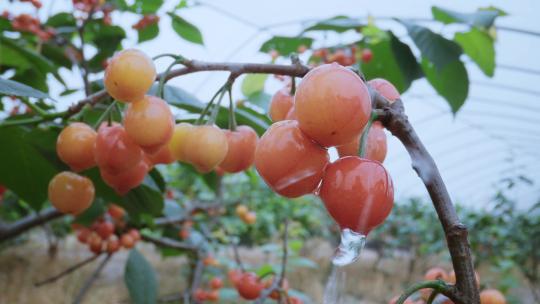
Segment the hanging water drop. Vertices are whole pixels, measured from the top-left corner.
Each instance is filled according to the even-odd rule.
[[[361,252],[365,245],[366,239],[366,235],[352,231],[351,229],[346,228],[341,231],[341,240],[340,244],[336,250],[332,259],[332,263],[337,266],[342,267],[350,264],[356,261],[359,257]]]

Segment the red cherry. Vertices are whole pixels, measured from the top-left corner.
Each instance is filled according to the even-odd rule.
[[[362,52],[361,56],[361,60],[365,63],[369,63],[373,58],[373,54],[371,50],[372,49],[363,49]]]
[[[280,121],[286,119],[287,114],[293,106],[294,102],[293,97],[290,93],[290,89],[286,86],[275,93],[272,98],[270,103],[269,110],[269,115],[273,122]]]
[[[228,277],[232,284],[235,285],[239,282],[243,274],[241,270],[237,269],[233,269],[228,271]]]
[[[143,161],[145,156],[143,151],[134,141],[130,139],[123,127],[119,124],[114,123],[110,126],[103,124],[99,127],[96,143],[94,149],[94,154],[98,165],[102,171],[105,170],[111,174],[119,174],[131,169],[142,161]]]
[[[297,121],[286,120],[275,123],[267,130],[260,140],[255,153],[255,165],[259,174],[274,191],[284,196],[292,198],[301,196],[313,192],[318,186],[323,175],[323,171],[329,160],[327,151],[312,141],[299,129]]]
[[[375,121],[372,125],[368,133],[368,134],[365,158],[378,161],[382,163],[386,157],[387,151],[387,140],[386,135],[384,132],[384,128],[379,121]],[[351,156],[357,156],[359,152],[359,147],[361,135],[358,138],[348,144],[337,147],[338,152],[340,157]]]
[[[366,235],[375,227],[382,223],[389,214],[393,206],[393,186],[391,178],[383,166],[378,162],[354,156],[341,158],[327,166],[320,190],[320,196],[324,203],[328,212],[340,226],[342,230],[348,228],[356,232]]]
[[[96,163],[94,158],[93,149],[96,141],[97,133],[89,126],[83,123],[76,122],[71,124],[62,130],[57,139],[56,150],[59,157],[64,163],[68,164],[73,171],[78,172],[93,167]]]
[[[503,294],[499,291],[495,289],[485,289],[487,290],[483,290],[480,294],[480,298],[481,304],[506,304],[506,299]]]
[[[120,248],[120,243],[117,236],[113,235],[114,236],[111,236],[107,242],[106,247],[107,252],[110,254],[111,254],[118,251]]]
[[[222,279],[218,277],[215,277],[210,280],[210,285],[212,289],[219,289],[223,287],[223,283]]]
[[[88,228],[82,228],[77,234],[77,239],[78,239],[80,243],[87,243],[91,232]]]
[[[150,160],[153,165],[162,164],[170,164],[174,162],[175,160],[174,156],[173,156],[171,151],[169,145],[164,145],[156,152],[152,154],[147,154],[148,159]]]
[[[199,288],[200,289],[196,289],[194,293],[194,297],[196,301],[203,301],[207,300],[207,295],[206,291],[203,290]]]
[[[391,103],[400,98],[400,96],[399,92],[392,83],[391,83],[385,79],[380,78],[376,78],[367,82],[367,84],[377,91],[384,97],[390,101]]]
[[[125,215],[125,210],[121,207],[117,205],[113,204],[111,204],[110,206],[109,204],[108,211],[109,215],[114,219],[118,220],[123,218]]]
[[[132,189],[140,185],[143,181],[145,176],[150,169],[149,165],[146,161],[142,161],[137,164],[123,172],[121,172],[118,174],[113,174],[106,170],[100,170],[101,176],[104,182],[115,190],[119,195],[124,195]]]
[[[132,235],[128,233],[127,233],[121,236],[120,242],[123,247],[127,249],[133,248],[135,244],[135,240],[134,240]]]
[[[130,229],[128,233],[132,236],[135,242],[139,241],[140,239],[141,241],[141,236],[138,230],[136,229]]]
[[[235,285],[236,288],[241,297],[247,300],[252,300],[256,299],[260,296],[261,292],[264,288],[264,284],[259,280],[255,273],[250,272],[246,272],[242,274],[242,275]]]
[[[114,233],[114,227],[113,223],[109,222],[103,222],[98,225],[96,232],[102,239],[106,239]]]
[[[325,147],[336,146],[346,144],[354,140],[362,131],[369,119],[371,112],[371,100],[367,87],[358,75],[338,64],[324,64],[309,71],[297,88],[294,107],[300,128],[306,135]]]
[[[258,136],[256,132],[249,126],[240,126],[234,131],[226,130],[224,131],[228,144],[228,150],[224,160],[218,165],[222,170],[229,173],[235,173],[243,171],[249,168],[253,164],[255,151],[257,146]]]

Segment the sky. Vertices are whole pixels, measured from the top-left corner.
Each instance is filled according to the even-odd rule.
[[[479,208],[490,208],[489,201],[503,178],[523,175],[535,182],[534,186],[517,186],[509,193],[523,209],[540,200],[540,154],[537,150],[540,146],[540,87],[540,61],[537,54],[540,47],[540,36],[527,35],[499,29],[496,44],[496,60],[498,67],[493,78],[486,78],[473,63],[467,63],[471,85],[468,99],[464,107],[454,116],[444,100],[423,80],[416,81],[402,97],[408,116],[420,137],[436,161],[454,202]],[[138,45],[135,31],[128,30],[128,38],[123,44],[124,48],[136,46],[151,56],[163,53],[179,53],[189,58],[211,61],[268,62],[270,56],[258,52],[260,45],[274,35],[292,36],[299,33],[305,20],[324,19],[339,15],[364,18],[372,16],[380,27],[390,29],[410,44],[403,26],[380,17],[431,18],[431,6],[435,5],[462,12],[473,12],[479,7],[494,5],[506,11],[509,16],[498,19],[495,25],[535,31],[540,30],[540,2],[532,0],[526,1],[388,1],[302,0],[292,1],[204,0],[202,5],[180,11],[180,15],[199,27],[203,34],[205,45],[199,46],[180,39],[170,26],[170,19],[164,14],[180,1],[166,1],[160,12],[160,35],[154,40]],[[426,197],[427,192],[410,166],[410,159],[400,143],[388,133],[389,151],[385,164],[393,178],[397,200],[413,196]],[[208,100],[226,79],[227,73],[212,73],[194,74],[172,80],[169,84],[179,86],[203,100]],[[48,13],[71,9],[71,0],[43,0],[44,7],[39,14],[44,19]],[[128,14],[114,13],[113,21],[129,29],[138,19]],[[4,0],[0,2],[0,12],[7,8],[18,12],[33,12],[28,4],[10,3]],[[421,23],[446,36],[454,31],[457,26],[443,26],[437,23]],[[68,76],[70,87],[81,87],[80,78],[62,70],[62,75]],[[81,95],[73,95],[63,100],[62,106],[66,107],[80,99]],[[348,42],[349,36],[329,37],[329,42]],[[277,83],[268,82],[266,89],[270,93],[280,88]],[[157,62],[158,71],[163,71],[169,62],[164,59]],[[51,87],[52,95],[58,94],[62,88],[53,82]],[[240,95],[238,83],[234,92],[238,99]],[[534,72],[516,71],[516,67]],[[282,25],[261,29],[276,24]]]

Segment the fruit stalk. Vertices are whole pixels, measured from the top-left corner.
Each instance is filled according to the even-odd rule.
[[[390,132],[400,140],[410,155],[413,167],[427,189],[445,233],[446,238],[457,280],[456,285],[442,292],[446,296],[459,304],[480,304],[479,292],[475,282],[475,277],[466,226],[460,222],[443,180],[433,159],[419,138],[404,112],[403,104],[400,99],[391,104],[386,99],[372,89],[371,93],[374,104],[383,111],[378,111],[379,119]]]

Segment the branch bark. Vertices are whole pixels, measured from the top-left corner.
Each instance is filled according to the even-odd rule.
[[[445,185],[433,159],[424,146],[405,114],[403,104],[400,99],[390,105],[386,99],[376,92],[371,91],[375,107],[381,109],[379,118],[386,128],[401,141],[411,157],[412,166],[426,187],[444,230],[456,277],[456,285],[443,293],[458,304],[479,304],[479,292],[476,285],[474,269],[468,239],[468,234],[466,226],[460,222]]]
[[[4,241],[11,238],[15,237],[30,229],[60,217],[64,215],[54,208],[50,208],[45,210],[40,213],[29,215],[13,223],[0,226],[0,242]]]
[[[73,304],[81,304],[85,296],[106,265],[110,260],[111,256],[113,255],[109,254],[103,260],[92,274],[85,283],[75,298],[73,302]]]

